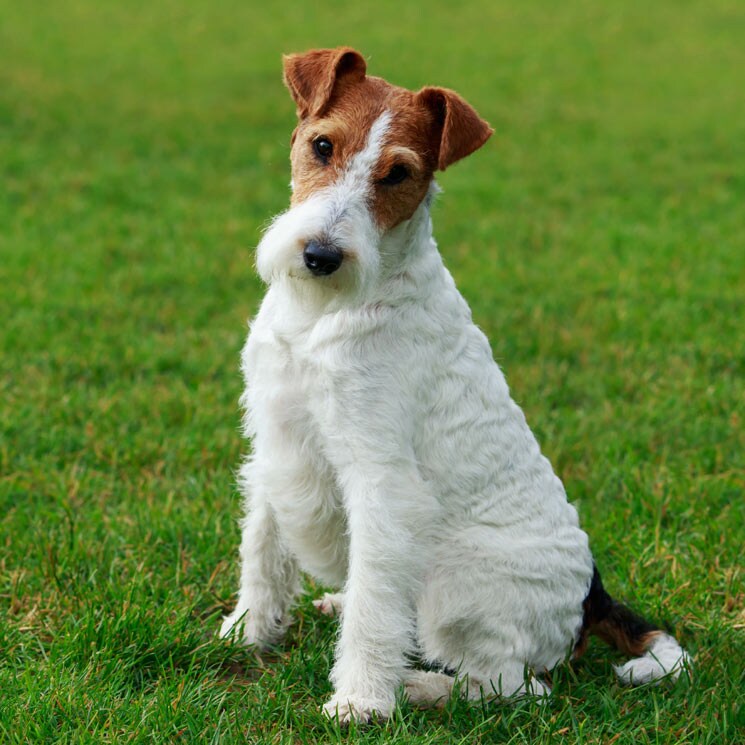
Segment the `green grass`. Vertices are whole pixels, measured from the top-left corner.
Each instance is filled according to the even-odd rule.
[[[0,667],[0,742],[318,742],[352,741],[389,743],[745,743],[743,561],[745,530],[745,10],[736,0],[697,2],[466,2],[313,4],[161,1],[24,3],[0,0]],[[609,666],[615,655],[596,642],[582,662],[556,673],[554,699],[548,707],[450,704],[444,712],[418,712],[403,704],[391,723],[345,733],[321,718],[336,624],[313,613],[310,583],[287,642],[269,654],[233,648],[213,637],[236,588],[239,503],[232,478],[245,446],[238,435],[239,348],[262,291],[251,266],[261,224],[286,205],[292,104],[280,81],[280,52],[344,43],[363,49],[373,72],[405,85],[443,84],[460,90],[494,126],[497,135],[485,149],[440,177],[445,193],[435,210],[436,234],[447,263],[505,370],[513,391],[580,510],[608,587],[646,615],[670,626],[697,657],[695,682],[630,691],[617,687]]]

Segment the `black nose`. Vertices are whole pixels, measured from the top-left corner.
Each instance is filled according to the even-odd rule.
[[[304,249],[303,256],[305,264],[312,274],[319,276],[323,276],[330,275],[338,269],[342,262],[343,255],[340,250],[332,246],[315,241],[309,241]]]

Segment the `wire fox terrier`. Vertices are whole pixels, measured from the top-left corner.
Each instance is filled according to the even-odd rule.
[[[456,92],[433,86],[414,93],[367,74],[365,59],[349,47],[285,56],[284,80],[296,104],[299,122],[292,136],[292,207],[273,221],[257,248],[257,268],[268,289],[243,351],[245,431],[254,449],[239,475],[247,506],[241,545],[242,571],[237,605],[220,632],[258,646],[276,642],[287,628],[301,570],[342,591],[315,602],[323,612],[339,611],[341,628],[331,677],[335,690],[323,711],[342,722],[390,716],[401,685],[412,703],[429,706],[447,699],[457,678],[462,696],[546,696],[550,690],[541,675],[585,647],[588,634],[595,634],[634,658],[615,670],[623,684],[637,684],[679,675],[691,662],[676,640],[612,599],[604,590],[576,512],[514,401],[486,339],[443,264],[432,236],[430,206],[436,187],[432,176],[481,147],[493,131]],[[409,662],[416,653],[442,672],[413,670]]]

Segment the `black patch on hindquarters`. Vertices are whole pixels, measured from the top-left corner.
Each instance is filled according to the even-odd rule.
[[[583,621],[573,653],[575,659],[582,655],[586,648],[589,634],[594,635],[628,655],[637,656],[644,654],[652,639],[660,633],[660,629],[612,598],[605,589],[596,566],[594,565],[592,579],[588,593],[583,603]]]

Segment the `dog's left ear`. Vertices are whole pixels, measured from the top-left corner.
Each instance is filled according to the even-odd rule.
[[[283,56],[284,70],[284,81],[297,105],[297,116],[302,119],[309,115],[321,115],[327,106],[337,85],[343,80],[347,82],[363,81],[366,74],[366,62],[358,52],[348,47],[342,47],[335,49],[326,49],[312,50],[306,53]]]
[[[464,99],[452,90],[436,87],[425,87],[416,94],[416,99],[434,114],[433,143],[433,152],[437,154],[437,170],[444,170],[450,165],[472,153],[483,145],[492,134],[493,130]]]

